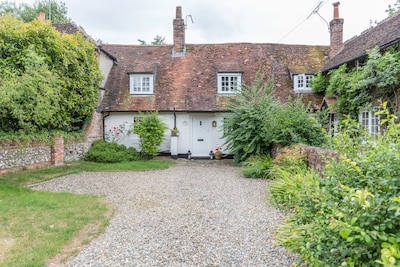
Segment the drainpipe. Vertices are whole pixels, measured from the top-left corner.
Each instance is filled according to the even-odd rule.
[[[175,113],[176,109],[174,106],[174,113],[173,111],[174,119],[174,129],[176,129],[176,111]]]
[[[103,116],[102,119],[103,134],[103,139],[105,142],[105,129],[104,125],[105,123],[105,118],[109,116],[110,116],[110,112],[108,112],[107,115]]]

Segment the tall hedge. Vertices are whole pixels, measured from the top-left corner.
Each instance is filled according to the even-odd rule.
[[[2,132],[11,133],[17,132],[24,133],[32,133],[51,130],[59,130],[70,132],[80,130],[96,106],[98,98],[98,85],[101,79],[101,74],[94,43],[80,33],[73,34],[62,34],[53,28],[50,22],[37,20],[26,23],[10,15],[0,16],[0,127]]]

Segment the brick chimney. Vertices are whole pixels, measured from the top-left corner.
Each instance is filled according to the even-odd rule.
[[[343,26],[344,20],[340,18],[339,17],[339,8],[340,2],[335,2],[334,4],[333,2],[334,10],[333,19],[330,23],[329,25],[330,33],[330,53],[329,55],[331,59],[342,47],[343,45]]]
[[[45,21],[46,20],[46,16],[44,12],[41,11],[39,14],[38,19],[42,21]]]
[[[185,54],[185,23],[183,18],[182,17],[182,9],[179,5],[176,8],[176,17],[173,21],[173,56],[184,56]]]

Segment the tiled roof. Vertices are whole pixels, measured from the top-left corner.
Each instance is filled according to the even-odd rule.
[[[73,34],[77,33],[78,32],[82,31],[80,27],[73,23],[64,23],[62,24],[53,24],[52,26],[58,31],[62,33]]]
[[[242,72],[242,82],[251,85],[254,81],[256,75],[259,70],[264,74],[274,78],[274,95],[282,101],[297,97],[293,90],[289,68],[311,73],[317,73],[324,64],[324,58],[329,52],[329,47],[320,46],[270,44],[234,43],[231,44],[212,44],[186,45],[186,55],[182,57],[172,57],[172,45],[151,46],[131,45],[121,45],[103,44],[102,48],[117,59],[118,64],[113,66],[105,86],[105,95],[100,108],[104,111],[145,111],[149,110],[172,111],[175,107],[177,111],[220,111],[224,109],[221,104],[227,98],[217,94],[217,72]],[[148,96],[134,96],[129,93],[129,73],[148,72],[155,73],[154,95]],[[313,101],[317,107],[323,99],[315,94],[303,95],[304,99]]]
[[[82,27],[78,26],[74,23],[64,23],[62,24],[54,24],[52,25],[58,32],[68,34],[75,34],[78,32],[79,32],[85,36],[86,38],[95,43],[95,41],[92,37],[88,35]]]
[[[390,17],[376,25],[376,26],[365,31],[358,36],[354,37],[343,44],[343,48],[334,56],[323,66],[322,71],[327,71],[336,68],[341,65],[355,60],[363,57],[366,55],[366,51],[375,47],[378,46],[382,49],[386,47],[400,42],[400,13],[392,17]]]

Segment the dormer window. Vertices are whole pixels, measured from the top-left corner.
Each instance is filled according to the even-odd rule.
[[[234,94],[238,92],[240,92],[241,84],[241,78],[242,74],[240,73],[219,73],[217,74],[218,84],[218,93],[221,94]]]
[[[129,74],[130,78],[130,94],[133,95],[151,95],[154,93],[153,74],[131,74],[133,73]]]
[[[297,93],[311,93],[312,91],[311,84],[313,80],[314,76],[315,75],[303,74],[295,74],[293,77],[293,83],[294,91]]]

